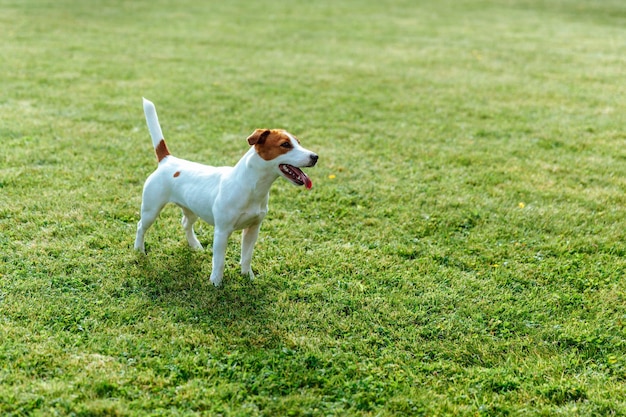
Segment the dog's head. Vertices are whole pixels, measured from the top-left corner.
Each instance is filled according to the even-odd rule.
[[[280,174],[296,185],[300,186],[305,185],[308,190],[312,187],[312,183],[309,177],[299,168],[306,167],[312,167],[317,163],[318,155],[313,152],[302,147],[298,139],[286,131],[279,129],[257,129],[247,138],[249,145],[254,146],[258,155],[264,160],[276,164],[276,168]]]

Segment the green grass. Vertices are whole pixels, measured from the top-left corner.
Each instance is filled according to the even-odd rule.
[[[89,1],[0,0],[0,413],[4,415],[142,416],[147,415],[347,415],[626,415],[626,32],[626,7],[621,0],[377,1]],[[166,209],[147,236],[148,257],[132,252],[142,184],[156,165],[141,108],[142,95],[155,102],[171,152],[181,157],[214,164],[233,164],[247,149],[245,138],[256,127],[285,127],[321,156],[318,166],[307,171],[315,184],[309,193],[282,180],[276,182],[253,262],[257,278],[253,283],[238,274],[239,234],[231,237],[223,288],[209,285],[211,251],[196,253],[187,249],[176,208]],[[199,239],[210,248],[212,228],[200,223]]]

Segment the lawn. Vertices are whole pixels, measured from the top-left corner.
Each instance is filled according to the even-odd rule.
[[[11,416],[197,416],[626,415],[626,5],[620,0],[454,0],[426,1],[394,0],[124,1],[0,0],[0,414]],[[277,179],[253,260],[254,282],[238,275],[239,233],[231,236],[223,287],[210,285],[211,250],[193,252],[187,247],[177,207],[167,207],[146,237],[147,257],[132,251],[143,182],[156,165],[141,106],[142,95],[155,102],[170,151],[177,156],[211,164],[234,164],[247,149],[246,137],[258,127],[286,128],[321,156],[317,166],[306,170],[314,183],[310,192]],[[197,233],[204,246],[211,248],[212,227],[200,221]]]

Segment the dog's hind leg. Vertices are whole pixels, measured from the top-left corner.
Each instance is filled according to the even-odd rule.
[[[242,234],[241,257],[241,273],[248,276],[251,280],[254,279],[254,274],[251,268],[251,262],[254,246],[259,235],[260,223],[249,227],[243,230]]]
[[[159,181],[155,179],[155,174],[153,173],[148,179],[145,184],[142,196],[141,213],[141,217],[137,227],[137,231],[134,249],[145,253],[144,238],[146,232],[158,217],[161,211],[168,201],[163,189],[159,185]]]
[[[197,238],[194,231],[193,226],[199,217],[185,207],[181,207],[183,214],[182,220],[181,222],[184,229],[189,246],[193,249],[200,250],[204,248]]]
[[[137,225],[137,231],[134,249],[139,251],[145,253],[145,249],[144,240],[146,231],[149,229],[156,219],[164,206],[164,204],[159,206],[147,208],[145,204],[142,203],[141,212],[141,218]]]

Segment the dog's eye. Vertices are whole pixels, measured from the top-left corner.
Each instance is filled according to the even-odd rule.
[[[290,149],[291,147],[292,149],[292,146],[290,142],[283,142],[280,146],[284,148]]]

